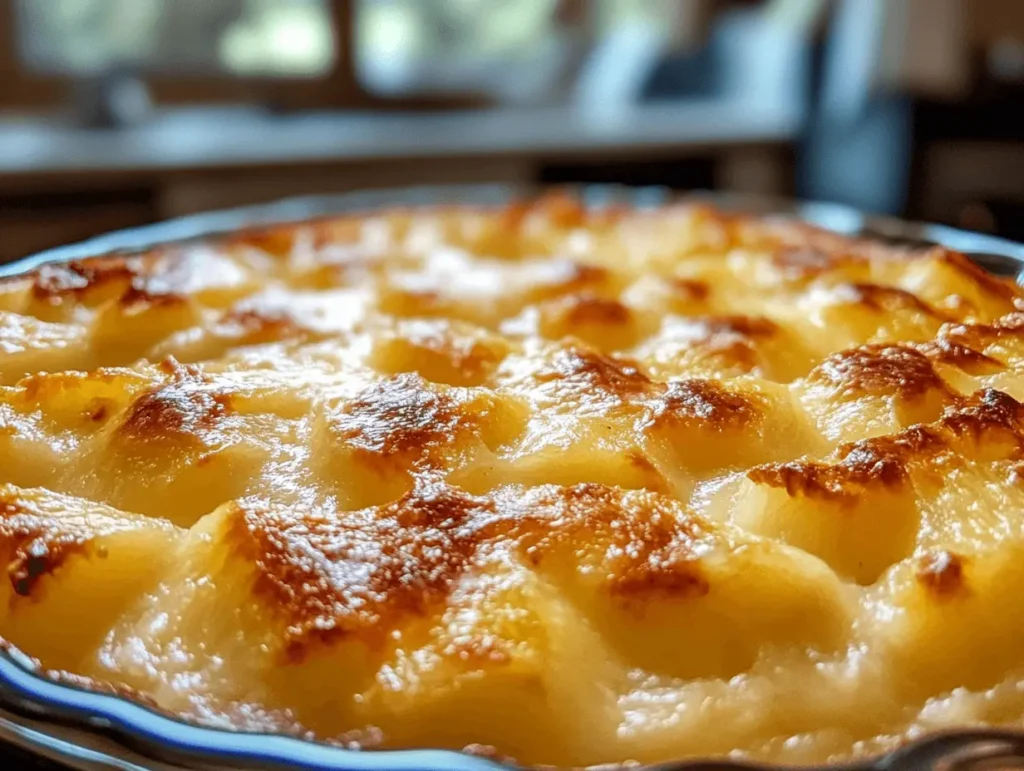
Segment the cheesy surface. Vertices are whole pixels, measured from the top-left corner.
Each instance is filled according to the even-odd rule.
[[[958,726],[1020,724],[1024,708],[1024,320],[1021,291],[949,250],[901,251],[792,224],[729,216],[695,205],[592,211],[558,196],[499,209],[436,208],[344,216],[59,265],[0,282],[0,583],[0,635],[52,671],[111,686],[200,725],[289,733],[364,748],[445,747],[557,767],[730,755],[798,765],[878,753],[927,732]]]

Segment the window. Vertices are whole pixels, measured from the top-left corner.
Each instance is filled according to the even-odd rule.
[[[560,89],[573,77],[595,44],[629,26],[645,25],[666,28],[675,22],[679,6],[694,6],[700,0],[359,0],[356,7],[356,70],[364,86],[377,93],[477,91],[505,100],[540,100],[558,98]]]
[[[693,14],[699,8],[699,4],[683,0],[598,0],[595,4],[598,17],[599,34],[606,35],[626,25],[662,25],[676,13],[688,11]]]
[[[557,64],[557,59],[564,42],[564,33],[555,18],[559,0],[363,0],[358,4],[356,61],[359,75],[368,88],[379,93],[438,91],[483,91],[499,96],[510,96],[516,91],[529,91],[534,81],[544,78]]]
[[[16,12],[18,58],[33,72],[71,76],[86,75],[122,67],[165,74],[216,73],[250,77],[319,77],[330,71],[336,57],[330,10],[325,0],[17,0]]]
[[[703,4],[706,0],[0,0],[0,108],[51,106],[66,99],[73,83],[111,70],[132,72],[145,80],[156,102],[227,101],[262,101],[287,107],[480,104],[481,100],[540,102],[564,99],[583,64],[599,41],[636,23],[670,28],[675,7]]]
[[[45,107],[66,100],[73,83],[116,70],[134,73],[146,81],[156,101],[265,101],[293,107],[352,103],[354,97],[347,41],[348,0],[0,0],[0,91],[0,107]]]

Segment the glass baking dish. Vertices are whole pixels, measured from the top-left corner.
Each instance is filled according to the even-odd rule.
[[[76,770],[119,769],[126,771],[219,771],[223,769],[347,771],[491,771],[503,767],[489,759],[448,751],[356,751],[280,736],[249,734],[193,726],[116,695],[64,684],[41,673],[31,658],[0,644],[0,742]],[[192,216],[102,236],[77,244],[58,248],[0,267],[0,276],[21,274],[45,263],[84,259],[114,252],[129,253],[168,243],[205,237],[262,224],[289,222],[381,207],[452,204],[495,207],[524,195],[523,189],[487,185],[374,191],[304,198]],[[721,209],[802,221],[844,234],[903,244],[938,244],[961,252],[995,274],[1024,279],[1024,245],[943,226],[909,223],[889,218],[865,215],[847,207],[822,203],[798,203],[710,193],[695,193],[682,197],[711,203]],[[827,767],[833,771],[990,771],[1024,767],[1024,731],[970,730],[931,735],[885,755],[851,764]],[[664,188],[629,188],[614,186],[586,186],[572,190],[589,207],[614,205],[657,206],[681,198]],[[659,765],[660,771],[691,769],[758,769],[763,766],[726,760],[689,761]]]

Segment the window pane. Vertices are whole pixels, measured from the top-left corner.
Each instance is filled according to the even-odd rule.
[[[664,27],[673,22],[675,14],[682,10],[678,6],[694,5],[686,0],[593,0],[598,16],[598,23],[600,34],[607,35],[624,26],[631,25],[652,25]]]
[[[357,6],[357,62],[363,82],[373,90],[388,92],[402,91],[467,89],[490,91],[529,89],[533,81],[551,69],[561,50],[563,33],[554,17],[559,0],[360,0]]]
[[[223,73],[242,76],[316,76],[330,69],[336,57],[328,0],[17,0],[20,58],[35,71],[73,75],[95,73],[119,66],[172,73]]]
[[[357,73],[370,91],[387,92],[466,90],[517,100],[544,99],[566,94],[565,84],[590,50],[604,39],[631,28],[651,28],[666,35],[671,34],[683,7],[693,6],[696,0],[581,0],[592,25],[559,21],[574,16],[558,12],[567,8],[566,0],[357,0]]]

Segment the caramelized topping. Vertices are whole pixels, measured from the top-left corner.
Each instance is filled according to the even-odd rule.
[[[911,399],[922,396],[932,390],[947,391],[945,383],[934,371],[926,356],[913,349],[904,346],[889,345],[885,346],[869,346],[837,352],[828,357],[808,375],[807,380],[836,388],[844,397],[852,397],[893,395],[903,399]]]
[[[768,406],[765,400],[728,390],[720,381],[700,379],[669,382],[666,392],[653,403],[652,415],[655,423],[686,424],[695,424],[718,430],[741,427],[760,420]]]
[[[919,560],[918,565],[917,579],[926,590],[938,600],[947,600],[964,595],[968,591],[964,574],[964,558],[948,551],[941,551],[925,555]]]
[[[256,589],[271,593],[275,608],[288,619],[289,655],[299,655],[308,639],[328,642],[335,637],[357,634],[377,644],[407,616],[420,616],[444,603],[463,573],[486,564],[496,548],[512,548],[531,564],[542,568],[555,555],[592,553],[600,543],[614,570],[606,579],[608,593],[621,598],[661,596],[696,597],[709,592],[707,580],[700,575],[699,558],[714,546],[711,527],[659,496],[588,484],[567,488],[504,489],[491,496],[476,497],[443,484],[430,484],[417,488],[392,504],[346,513],[325,509],[295,511],[257,501],[242,501],[234,517],[249,540],[237,541],[237,548],[248,550],[260,573]],[[586,556],[580,570],[593,559]],[[233,534],[232,541],[246,536]]]
[[[166,523],[154,523],[142,517],[131,517],[101,506],[84,504],[73,498],[37,491],[22,491],[10,485],[0,485],[0,560],[6,560],[6,571],[12,588],[17,595],[30,598],[41,578],[54,573],[71,555],[95,553],[101,559],[106,557],[103,545],[94,550],[94,545],[114,534],[149,527],[169,529]]]
[[[218,420],[231,412],[230,400],[227,395],[216,393],[198,369],[191,365],[180,365],[171,358],[161,364],[161,368],[171,376],[170,382],[144,394],[131,405],[120,428],[122,435],[142,442],[179,435],[188,437],[215,426]]]
[[[455,400],[428,387],[417,375],[405,374],[376,383],[345,404],[333,423],[342,440],[365,452],[388,456],[414,451],[420,451],[430,445],[444,440],[464,418],[460,406]]]
[[[1011,457],[1024,447],[1024,407],[1006,394],[989,388],[947,410],[944,416],[934,424],[913,426],[896,434],[874,438],[842,446],[835,453],[831,462],[803,461],[754,467],[747,476],[756,483],[785,489],[790,496],[802,495],[812,498],[856,500],[868,488],[899,486],[907,480],[910,468],[954,452],[974,452],[974,446],[989,446],[1003,457]]]
[[[893,248],[781,220],[722,214],[703,204],[593,210],[564,193],[495,209],[436,206],[330,217],[56,265],[0,282],[0,593],[0,635],[69,683],[114,691],[207,726],[283,733],[359,748],[443,747],[561,767],[730,755],[797,766],[867,755],[933,727],[1017,722],[1024,711],[1020,551],[1024,548],[1024,319],[1022,290],[947,250]]]
[[[661,386],[651,380],[635,365],[624,360],[607,356],[588,349],[571,347],[557,351],[551,362],[536,373],[536,379],[543,387],[550,384],[561,397],[579,399],[582,405],[595,406],[624,404],[646,394],[657,391]]]

